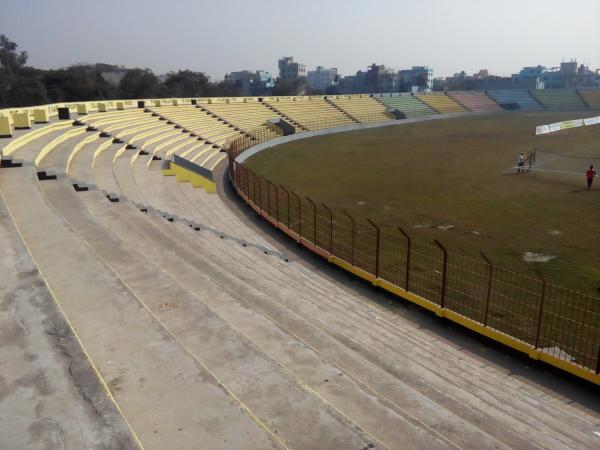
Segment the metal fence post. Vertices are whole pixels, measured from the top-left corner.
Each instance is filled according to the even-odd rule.
[[[261,177],[259,176],[257,177],[258,181],[258,197],[259,205],[258,203],[259,210],[259,214],[261,214],[263,209],[262,206],[262,188]]]
[[[270,217],[271,215],[271,211],[270,206],[271,208],[270,199],[270,183],[269,181],[265,179],[267,186],[267,212]]]
[[[246,188],[246,194],[248,200],[250,197],[250,187],[249,174],[248,169],[244,167],[244,176]]]
[[[276,218],[278,225],[279,223],[279,191],[278,186],[272,183],[275,189],[276,211]]]
[[[489,312],[489,306],[491,295],[491,291],[493,272],[493,264],[483,252],[480,252],[480,254],[487,264],[488,264],[489,272],[487,287],[486,301],[485,305],[483,325],[485,328],[487,325],[488,318]]]
[[[447,280],[447,262],[448,258],[447,255],[447,251],[443,245],[436,239],[434,241],[437,245],[443,252],[443,265],[442,282],[441,297],[441,301],[440,305],[442,309],[445,307],[446,286]]]
[[[248,199],[254,201],[254,193],[255,187],[254,180],[252,176],[252,172],[248,169],[247,168],[248,188]]]
[[[313,226],[314,240],[314,244],[317,245],[317,208],[315,203],[307,196],[306,195],[306,199],[313,207]]]
[[[411,249],[412,241],[410,237],[401,227],[397,227],[398,229],[404,236],[407,240],[406,266],[405,275],[405,290],[409,292],[409,283],[410,269],[411,253]]]
[[[250,171],[250,172],[252,176],[252,186],[253,202],[256,207],[257,188],[256,190],[256,174],[255,176],[254,172]]]
[[[541,327],[543,315],[543,311],[545,298],[546,280],[540,272],[536,270],[538,276],[542,282],[542,286],[539,311],[537,327],[534,347],[535,349],[539,348],[539,343],[541,332]]]
[[[290,193],[296,197],[298,201],[298,233],[301,238],[302,236],[302,226],[301,207],[301,200],[299,196],[294,192],[290,190]]]
[[[302,230],[302,204],[301,199],[295,192],[294,194],[298,200],[298,210],[299,230],[299,234],[302,238],[303,237]]]
[[[379,278],[379,268],[380,246],[380,229],[371,219],[367,218],[366,220],[376,229],[376,243],[375,264],[375,278]]]
[[[286,225],[289,230],[290,227],[290,194],[288,190],[282,185],[280,185],[281,189],[287,194],[287,223]]]
[[[254,192],[254,202],[259,208],[259,212],[260,210],[260,183],[257,190],[257,180],[258,182],[260,181],[255,173],[253,172]]]
[[[333,247],[334,243],[333,238],[334,233],[333,226],[333,212],[326,204],[322,203],[321,203],[324,208],[329,212],[330,220],[330,254],[333,255]]]
[[[345,208],[342,211],[346,216],[350,218],[352,224],[352,228],[351,249],[351,265],[355,266],[354,265],[354,261],[355,233],[355,221],[354,219]]]

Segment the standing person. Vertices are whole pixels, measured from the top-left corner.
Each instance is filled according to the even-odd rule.
[[[522,152],[519,154],[518,161],[517,173],[520,174],[522,170],[523,171],[524,171],[525,157],[523,152]]]
[[[592,185],[593,180],[596,175],[596,172],[593,165],[590,165],[590,167],[586,172],[587,184],[588,190],[590,190]]]

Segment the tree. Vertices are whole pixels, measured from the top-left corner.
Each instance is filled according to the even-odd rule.
[[[22,106],[39,105],[51,102],[74,102],[122,98],[130,99],[168,97],[238,96],[243,94],[242,84],[227,81],[212,83],[204,73],[185,70],[169,73],[162,84],[150,69],[128,69],[108,64],[80,64],[60,69],[42,70],[27,66],[27,52],[17,52],[18,45],[4,35],[0,35],[0,106]],[[306,89],[305,78],[279,87],[282,95],[303,93]],[[125,73],[117,86],[104,78],[103,72],[112,72]]]
[[[63,69],[46,71],[43,78],[43,81],[47,88],[49,96],[54,102],[69,101],[81,101],[85,100],[114,98],[117,93],[115,87],[103,79],[100,72],[92,65],[76,65]]]
[[[31,77],[21,76],[14,81],[5,94],[5,104],[16,107],[38,105],[42,105],[50,102],[45,85],[35,77]]]
[[[4,105],[7,104],[7,97],[8,93],[11,89],[13,84],[16,80],[18,73],[25,65],[28,57],[26,52],[17,52],[18,45],[12,41],[5,35],[2,34],[0,36],[0,105]]]
[[[277,96],[296,95],[305,95],[307,89],[307,85],[306,78],[302,77],[295,80],[284,81],[280,78],[277,79],[275,85],[273,89],[273,95]]]
[[[26,64],[28,57],[27,52],[23,51],[17,54],[18,45],[10,40],[6,35],[2,34],[0,36],[0,64],[2,71],[10,75],[15,75]]]
[[[150,69],[142,69],[136,68],[127,72],[121,80],[119,84],[119,97],[126,99],[147,98],[151,98],[156,96],[158,89],[159,82],[157,78]]]
[[[177,72],[169,72],[166,79],[163,84],[167,92],[167,96],[176,97],[198,97],[207,96],[209,93],[209,79],[204,73],[187,70],[181,70]]]
[[[238,96],[242,96],[242,90],[240,81],[233,83],[230,81],[225,80],[218,83],[211,83],[209,91],[209,96],[213,96],[218,97],[225,96],[229,97]]]

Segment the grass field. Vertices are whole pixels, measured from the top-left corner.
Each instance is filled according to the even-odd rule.
[[[534,136],[534,126],[569,119],[597,115],[590,111],[570,112],[505,113],[456,118],[366,130],[306,139],[271,148],[252,157],[246,163],[250,169],[270,180],[336,208],[346,208],[358,218],[369,218],[384,226],[402,225],[417,241],[441,240],[451,251],[475,257],[482,251],[497,265],[533,274],[538,269],[548,281],[598,296],[600,285],[600,178],[590,192],[586,190],[584,176],[536,172],[520,175],[513,169],[520,151],[529,152],[535,148],[562,154],[569,153],[581,156],[581,168],[570,166],[569,171],[584,172],[589,163],[585,156],[600,158],[600,125],[569,130],[543,136]],[[523,257],[526,252],[552,255],[556,258],[547,262],[526,262]]]

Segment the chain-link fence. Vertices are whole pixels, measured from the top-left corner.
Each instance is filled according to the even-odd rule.
[[[542,276],[534,277],[494,265],[482,252],[480,260],[447,251],[441,242],[435,241],[431,243],[415,240],[401,228],[381,228],[371,221],[358,221],[349,211],[333,209],[315,199],[307,198],[283,186],[277,186],[235,161],[235,157],[244,150],[268,137],[269,133],[257,131],[229,143],[230,177],[240,195],[267,219],[319,253],[334,256],[355,267],[490,329],[500,332],[565,361],[596,373],[600,372],[600,298],[560,287],[546,282]]]

